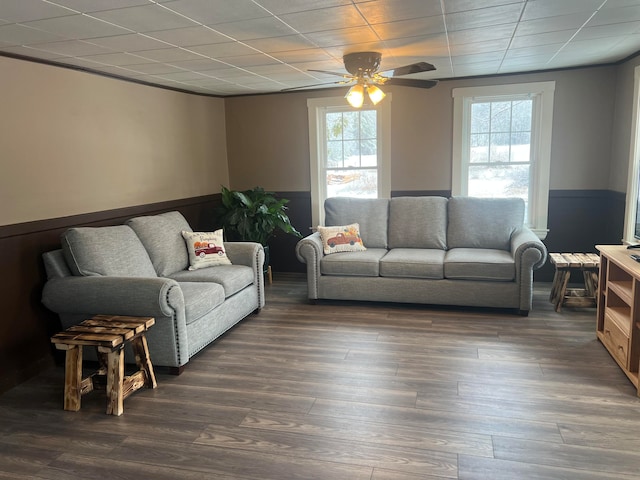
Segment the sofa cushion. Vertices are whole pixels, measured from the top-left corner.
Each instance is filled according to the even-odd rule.
[[[186,269],[188,265],[188,259],[187,250],[181,232],[186,231],[191,231],[191,227],[180,212],[174,211],[157,215],[136,217],[128,220],[126,224],[134,230],[147,251],[156,271],[159,276],[165,277],[177,271]]]
[[[443,279],[443,263],[445,255],[445,251],[440,249],[393,248],[380,260],[380,276],[387,277],[421,278],[436,279]]]
[[[434,196],[432,197],[398,197],[390,199],[389,208],[389,248],[446,249],[447,223],[447,198]]]
[[[452,197],[448,203],[448,225],[447,242],[448,248],[477,248],[510,250],[510,241],[512,233],[523,226],[525,206],[523,200],[519,198],[492,198]]]
[[[157,277],[156,272],[145,248],[133,230],[124,224],[118,226],[96,227],[78,227],[67,230],[62,236],[61,243],[65,259],[73,274],[79,276],[111,276],[134,277]]]
[[[225,298],[224,291],[221,285],[216,283],[192,282],[178,282],[184,297],[185,307],[186,323],[189,324],[197,320],[210,312],[215,308],[223,303]]]
[[[243,265],[222,265],[190,271],[186,270],[176,272],[169,277],[179,282],[210,282],[219,284],[223,287],[225,299],[238,292],[254,282],[254,274],[251,267]]]
[[[348,225],[327,227],[318,226],[318,232],[320,233],[323,245],[323,251],[325,255],[342,252],[347,252],[362,251],[366,250],[361,237],[358,223]]]
[[[208,267],[222,265],[229,265],[231,263],[226,254],[223,241],[223,230],[219,229],[214,232],[196,232],[182,231],[182,235],[186,244],[189,260],[189,270],[195,270]]]
[[[372,276],[379,277],[379,263],[381,258],[387,253],[387,249],[374,249],[370,248],[365,251],[338,253],[332,255],[324,256],[320,262],[320,270],[322,275]]]
[[[476,280],[499,281],[513,281],[515,277],[515,264],[512,255],[507,251],[496,249],[462,248],[456,248],[446,252],[444,263],[444,276],[448,279]]]
[[[325,200],[325,226],[337,226],[358,223],[360,227],[360,232],[364,245],[368,248],[387,248],[388,244],[388,238],[387,234],[388,224],[388,209],[389,201],[386,199],[374,199],[339,197],[333,197]]]

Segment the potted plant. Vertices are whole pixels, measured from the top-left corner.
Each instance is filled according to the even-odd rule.
[[[301,238],[302,236],[299,231],[295,229],[286,213],[288,199],[277,199],[274,193],[265,191],[262,187],[255,187],[251,189],[242,191],[234,191],[222,186],[221,196],[222,204],[219,210],[219,220],[225,229],[225,235],[229,240],[240,241],[250,241],[262,244],[265,248],[265,272],[268,268],[269,258],[268,241],[278,230]]]

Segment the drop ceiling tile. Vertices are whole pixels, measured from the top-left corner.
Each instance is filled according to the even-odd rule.
[[[589,27],[589,26],[580,30],[575,37],[577,41],[621,35],[631,35],[640,31],[640,21],[633,21],[631,22],[621,23]],[[640,48],[640,43],[635,46]]]
[[[640,3],[635,6],[620,8],[613,8],[599,11],[589,22],[587,26],[595,26],[613,24],[640,20]]]
[[[452,57],[452,62],[454,67],[463,66],[471,64],[478,63],[491,64],[500,63],[504,57],[505,53],[504,51],[493,51],[495,52],[490,52],[478,54],[464,55],[457,55]]]
[[[69,16],[40,20],[26,23],[24,25],[72,39],[84,39],[131,33],[127,30],[118,26],[107,23],[85,15],[73,15]]]
[[[360,26],[358,27],[347,28],[336,30],[321,31],[319,32],[306,34],[306,37],[310,39],[313,43],[320,47],[331,47],[361,43],[372,42],[377,42],[381,41],[371,27],[367,26]]]
[[[522,17],[523,21],[567,15],[586,12],[594,13],[603,2],[602,0],[536,0],[527,2]]]
[[[278,15],[318,9],[319,3],[317,0],[256,0],[255,3],[259,4],[268,11],[274,14]],[[327,8],[337,6],[350,5],[352,0],[322,0],[322,7]]]
[[[0,41],[8,45],[26,45],[56,41],[65,40],[67,37],[39,30],[22,25],[10,24],[0,26]]]
[[[472,10],[476,10],[480,8],[485,8],[501,6],[509,4],[519,4],[522,6],[526,0],[483,0],[480,2],[477,0],[445,0],[445,13],[453,13]]]
[[[236,22],[220,23],[211,26],[216,30],[237,40],[244,40],[257,39],[290,35],[297,33],[296,31],[275,17],[264,17],[262,18],[254,19]]]
[[[462,30],[472,28],[487,27],[518,22],[521,10],[521,4],[516,3],[480,9],[476,10],[459,12],[445,15],[445,21],[447,26],[447,30],[451,32],[458,30]]]
[[[358,4],[358,8],[369,24],[385,23],[397,21],[413,19],[419,17],[441,16],[443,13],[439,2],[430,2],[422,0],[375,0]]]
[[[365,26],[366,22],[360,14],[356,7],[352,5],[342,6],[282,15],[281,18],[289,25],[300,33],[320,32],[326,30],[333,30],[352,27]]]
[[[151,4],[146,5],[96,12],[92,14],[95,17],[129,29],[134,32],[146,32],[176,28],[194,26],[195,23],[183,17],[165,9],[158,5]]]
[[[148,60],[137,55],[125,53],[115,53],[111,54],[103,54],[78,57],[80,58],[102,64],[119,66],[132,65],[144,63],[148,63]]]
[[[1,48],[2,52],[6,52],[6,53],[45,60],[62,59],[64,58],[57,54],[52,53],[34,49],[28,46],[12,46],[8,47],[2,46]]]
[[[177,67],[162,63],[139,63],[137,64],[127,65],[127,68],[140,74],[162,74],[176,72],[180,72],[185,71]],[[141,58],[140,61],[144,61]]]
[[[20,23],[48,18],[72,15],[74,12],[62,7],[49,3],[44,2],[41,0],[2,0],[0,7],[0,18],[9,23]]]
[[[511,44],[511,48],[523,48],[534,45],[539,46],[553,44],[562,44],[568,41],[576,34],[576,30],[561,30],[563,31],[548,32],[535,35],[517,35],[513,40]]]
[[[256,53],[256,50],[240,42],[228,42],[224,43],[219,43],[207,45],[201,45],[189,47],[190,50],[206,55],[213,58],[216,58],[235,55],[247,55]]]
[[[182,81],[199,80],[203,78],[202,74],[196,72],[186,71],[177,72],[162,74],[158,74],[157,77],[175,81]]]
[[[167,44],[142,34],[134,33],[133,34],[119,35],[90,39],[91,43],[112,49],[128,52],[134,52],[144,50],[149,50],[162,48],[166,48]]]
[[[516,35],[532,35],[550,32],[568,30],[577,30],[582,27],[589,18],[590,14],[587,12],[573,15],[569,15],[525,21],[520,22],[516,29]]]
[[[240,21],[269,16],[270,14],[251,0],[176,0],[164,3],[163,6],[171,10],[196,20],[201,24],[210,25],[221,23]]]
[[[454,71],[456,76],[467,76],[486,75],[489,73],[498,73],[501,63],[502,62],[479,62],[477,63],[472,63],[454,66]]]
[[[201,59],[202,55],[180,48],[166,48],[164,49],[160,49],[141,51],[136,52],[137,55],[154,61],[163,62],[171,62],[192,60],[197,59]]]
[[[113,53],[113,50],[104,47],[79,40],[69,40],[67,41],[56,42],[41,44],[37,44],[31,45],[35,48],[66,56],[81,56],[105,53]]]
[[[546,58],[550,58],[563,48],[565,44],[563,43],[557,43],[559,44],[554,44],[539,46],[531,46],[520,48],[512,48],[507,51],[505,57],[505,61],[513,61],[515,60],[522,61],[522,59],[537,57]]]
[[[109,10],[140,5],[148,5],[148,0],[55,0],[55,3],[71,8],[79,12],[88,13],[104,10]]]
[[[429,35],[429,36],[410,38],[398,39],[385,42],[386,46],[391,49],[394,57],[416,57],[424,59],[430,57],[448,57],[450,54],[450,49],[445,35]]]
[[[332,57],[324,50],[319,48],[314,49],[308,49],[279,52],[272,53],[274,57],[283,62],[291,64],[306,62],[315,62],[330,61]]]
[[[186,47],[187,46],[204,45],[228,42],[232,40],[227,36],[220,33],[209,27],[203,26],[189,27],[168,30],[149,32],[148,36],[173,44],[173,45]]]
[[[296,34],[276,37],[252,40],[245,40],[244,43],[260,51],[271,54],[279,52],[294,51],[306,49],[312,50],[316,47],[314,43],[305,36]]]
[[[487,41],[482,41],[456,45],[450,45],[450,51],[453,56],[460,55],[479,54],[484,52],[501,51],[505,51],[509,46],[510,42],[510,38],[506,38],[502,39],[499,39]]]
[[[434,16],[430,17],[424,17],[402,21],[376,24],[371,27],[382,40],[390,40],[400,38],[421,36],[441,33],[445,32],[444,16]]]
[[[191,70],[200,72],[207,71],[215,69],[219,69],[228,68],[226,64],[216,60],[208,58],[201,58],[200,59],[184,61],[171,62],[170,65],[186,70]]]
[[[281,63],[276,60],[266,55],[260,54],[253,54],[251,55],[234,56],[226,57],[221,57],[220,60],[232,65],[239,67],[245,67],[263,65],[270,65],[276,63]]]
[[[491,27],[486,27],[469,29],[454,31],[449,33],[449,41],[450,45],[455,45],[497,40],[511,39],[515,31],[517,23],[498,25]]]

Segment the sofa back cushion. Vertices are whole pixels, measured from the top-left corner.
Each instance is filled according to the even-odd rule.
[[[434,196],[432,197],[398,197],[390,199],[389,214],[389,248],[402,248],[447,249],[446,237],[447,233],[447,198]]]
[[[180,212],[174,211],[152,216],[141,216],[130,219],[126,223],[137,235],[147,251],[158,276],[165,277],[179,271],[187,269],[189,265],[188,252],[181,231],[193,232],[186,220]]]
[[[512,233],[523,226],[525,206],[524,201],[519,198],[494,198],[452,197],[448,203],[448,223],[447,244],[449,248],[476,248],[510,250],[510,242]]]
[[[327,198],[324,205],[325,209],[325,226],[340,226],[358,223],[360,227],[360,233],[363,243],[366,248],[388,248],[388,234],[387,236],[389,199],[373,199],[342,197]]]
[[[134,277],[157,277],[156,273],[152,263],[144,247],[132,229],[125,225],[93,228],[89,227],[81,227],[68,229],[62,236],[62,248],[65,259],[72,273],[78,276],[111,276]]]

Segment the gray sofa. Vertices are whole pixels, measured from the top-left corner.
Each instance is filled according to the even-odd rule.
[[[156,322],[147,335],[151,358],[154,365],[173,367],[178,374],[190,358],[242,319],[264,306],[264,284],[263,274],[264,250],[260,244],[248,242],[225,242],[224,246],[231,265],[210,266],[195,270],[188,270],[189,259],[182,231],[193,231],[180,212],[169,212],[164,214],[132,218],[123,225],[93,228],[85,227],[69,229],[62,235],[62,249],[45,253],[43,257],[48,279],[43,289],[42,298],[44,305],[60,316],[62,327],[66,328],[96,314],[143,316],[153,316]]]
[[[466,197],[398,197],[387,199],[330,198],[325,201],[325,226],[339,226],[359,223],[360,236],[367,250],[325,254],[320,234],[315,232],[298,242],[296,248],[297,258],[307,266],[308,297],[312,300],[321,299],[397,302],[516,309],[522,315],[528,314],[532,304],[533,270],[543,265],[546,259],[546,248],[537,236],[523,224],[525,205],[521,199],[510,198],[490,199]]]

